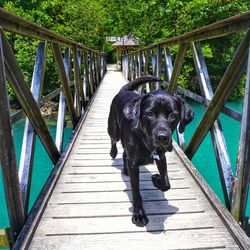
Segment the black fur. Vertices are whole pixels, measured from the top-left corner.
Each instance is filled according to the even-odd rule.
[[[129,83],[122,87],[118,94],[114,98],[111,105],[108,121],[108,130],[111,140],[111,149],[110,154],[112,158],[116,158],[117,152],[116,144],[120,139],[124,148],[123,159],[124,165],[123,174],[129,175],[131,184],[133,201],[133,211],[132,222],[138,226],[144,226],[148,223],[148,219],[143,208],[139,185],[139,165],[143,165],[151,163],[155,160],[159,173],[152,176],[153,185],[157,188],[163,191],[167,191],[170,187],[167,171],[167,167],[165,153],[172,150],[172,133],[180,122],[179,130],[182,134],[187,124],[193,119],[193,112],[190,107],[181,97],[172,95],[164,91],[160,90],[141,95],[132,91],[147,82],[161,82],[161,79],[151,76],[145,76]]]

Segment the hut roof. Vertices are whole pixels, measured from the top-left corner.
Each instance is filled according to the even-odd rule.
[[[130,34],[128,35],[126,35],[112,45],[114,47],[135,47],[139,46],[138,38]]]

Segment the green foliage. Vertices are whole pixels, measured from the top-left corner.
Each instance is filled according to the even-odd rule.
[[[111,44],[105,41],[105,36],[123,36],[131,32],[139,38],[141,46],[165,40],[171,37],[179,35],[228,17],[241,13],[248,10],[250,6],[249,0],[191,0],[187,1],[175,0],[161,1],[163,0],[108,0],[28,0],[2,0],[0,6],[29,20],[58,33],[68,38],[84,44],[88,47],[107,52],[112,52]],[[235,35],[233,36],[210,40],[202,44],[203,53],[207,63],[212,83],[215,88],[218,84],[229,63],[240,40],[241,35]],[[32,40],[9,34],[8,38],[12,45],[28,84],[30,84],[31,80],[37,42]],[[197,80],[190,51],[185,58],[185,64],[177,84],[197,91]],[[48,57],[44,88],[46,93],[55,88],[58,83],[58,78],[51,53],[49,52]],[[232,96],[235,97],[241,96],[244,91],[244,81],[242,80],[236,88]],[[177,46],[170,49],[175,53],[177,50]],[[13,93],[9,90],[10,97]]]

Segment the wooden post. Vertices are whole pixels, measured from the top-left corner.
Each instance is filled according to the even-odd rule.
[[[170,84],[168,90],[168,92],[173,94],[175,91],[175,90],[177,83],[178,78],[181,71],[182,66],[185,54],[187,48],[187,44],[185,42],[184,44],[180,44],[180,46],[176,56],[173,70],[172,75],[170,80]]]
[[[58,70],[59,76],[62,86],[63,90],[67,103],[70,116],[74,127],[76,126],[78,121],[76,113],[74,107],[73,99],[70,91],[69,84],[69,79],[67,74],[65,71],[62,54],[61,53],[60,48],[58,44],[53,43],[52,46],[52,48],[55,60]]]
[[[65,124],[66,102],[65,94],[62,91],[60,94],[59,103],[58,114],[57,118],[56,137],[55,142],[59,152],[61,153],[63,149],[64,128]],[[64,71],[67,77],[68,80],[69,78],[70,59],[70,50],[71,49],[67,48],[65,50],[63,62],[64,67]]]
[[[226,206],[230,211],[231,205],[230,203],[233,187],[234,178],[231,164],[227,149],[226,144],[220,120],[217,119],[212,126],[211,130],[210,130],[218,167],[224,195]],[[193,56],[196,70],[202,94],[209,100],[211,100],[213,96],[213,92],[212,87],[204,58],[202,54],[201,47],[199,43],[191,43],[191,49]]]
[[[22,201],[24,208],[24,214],[26,219],[28,214],[28,210],[30,194],[30,187],[31,183],[34,155],[36,136],[33,128],[28,118],[26,119],[23,138],[22,149],[20,160],[19,169],[19,175],[20,185],[22,196]],[[34,68],[31,87],[31,91],[35,100],[37,104],[39,103],[44,79],[44,75],[46,62],[46,42],[41,42],[38,47],[37,52],[36,60]]]
[[[164,49],[164,53],[165,69],[165,78],[166,76],[169,83],[170,81],[172,76],[173,70],[172,60],[169,49],[165,47]],[[178,143],[183,150],[186,148],[186,145],[184,132],[182,133],[180,133],[178,129],[179,127],[179,123],[178,126],[176,130],[177,137]]]
[[[245,64],[247,57],[248,48],[248,44],[250,37],[250,31],[248,31],[245,36],[238,48],[234,56],[223,77],[215,93],[213,98],[210,103],[205,112],[204,115],[191,139],[189,144],[185,151],[190,160],[192,158],[206,135],[217,118],[224,104],[227,100],[229,96],[234,88],[236,84],[242,75],[243,71],[245,68]]]
[[[92,52],[90,51],[88,52],[89,62],[89,69],[90,77],[90,81],[92,85],[94,90],[96,89],[96,84],[94,79],[93,64]]]
[[[4,52],[5,62],[7,77],[9,80],[12,87],[13,88],[18,100],[23,108],[32,125],[44,146],[54,164],[56,163],[60,156],[60,155],[53,140],[44,120],[43,119],[39,109],[29,88],[25,81],[22,73],[17,62],[14,54],[11,48],[3,34],[1,31],[2,42],[3,41]]]
[[[92,79],[90,76],[89,67],[88,53],[86,50],[84,54],[83,53],[84,59],[84,63],[85,73],[86,83],[87,81],[87,86],[91,87],[90,88],[90,90],[91,96],[93,94],[94,90]]]
[[[0,40],[0,91],[1,95],[0,102],[0,152],[0,158],[2,170],[3,185],[4,187],[7,206],[11,229],[11,240],[13,243],[20,232],[25,220],[24,215],[20,189],[18,176],[18,172],[13,138],[12,135],[12,130],[10,118],[8,98],[6,82],[5,69],[4,57],[3,48],[3,35],[1,29]]]
[[[159,78],[161,78],[162,70],[162,50],[159,44],[157,47],[156,62],[156,76]],[[160,89],[160,83],[158,82],[155,83],[155,88],[156,90]]]
[[[245,94],[243,106],[242,123],[241,128],[239,145],[238,150],[238,154],[236,170],[236,175],[233,192],[232,201],[232,213],[235,219],[240,222],[242,227],[246,229],[247,227],[245,217],[247,200],[248,196],[250,176],[250,45],[249,45],[247,73],[247,78],[245,88]]]
[[[74,73],[74,79],[75,97],[75,109],[78,120],[81,114],[81,107],[82,107],[84,102],[83,89],[81,82],[80,69],[79,59],[77,46],[75,45],[73,48],[73,55]]]

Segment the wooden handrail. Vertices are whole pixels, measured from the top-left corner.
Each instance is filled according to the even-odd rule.
[[[5,10],[0,8],[0,86],[2,90],[0,92],[1,111],[0,122],[0,139],[1,143],[0,152],[0,158],[2,170],[3,181],[10,223],[10,233],[11,243],[14,243],[28,216],[28,212],[30,192],[30,187],[35,149],[35,139],[37,134],[50,158],[53,165],[58,165],[58,161],[63,153],[63,139],[65,124],[65,115],[67,106],[74,129],[76,127],[87,109],[87,104],[86,100],[90,101],[98,85],[105,74],[106,68],[105,55],[76,42],[63,37],[51,31],[39,26]],[[5,35],[6,31],[26,37],[30,37],[40,41],[37,50],[37,55],[33,73],[31,90],[29,88],[22,71],[18,63],[12,48],[8,40]],[[54,57],[61,85],[45,97],[41,98],[48,49],[50,49]],[[56,136],[56,140],[53,139],[39,109],[40,106],[45,102],[52,99],[60,94]],[[11,132],[11,125],[22,118],[25,113],[27,117],[25,125],[19,171],[18,170],[15,154],[15,149]],[[7,79],[12,88],[20,104],[22,109],[13,115],[10,114],[7,93]],[[61,50],[61,46],[66,47],[64,58]],[[73,77],[69,72],[74,72]]]

